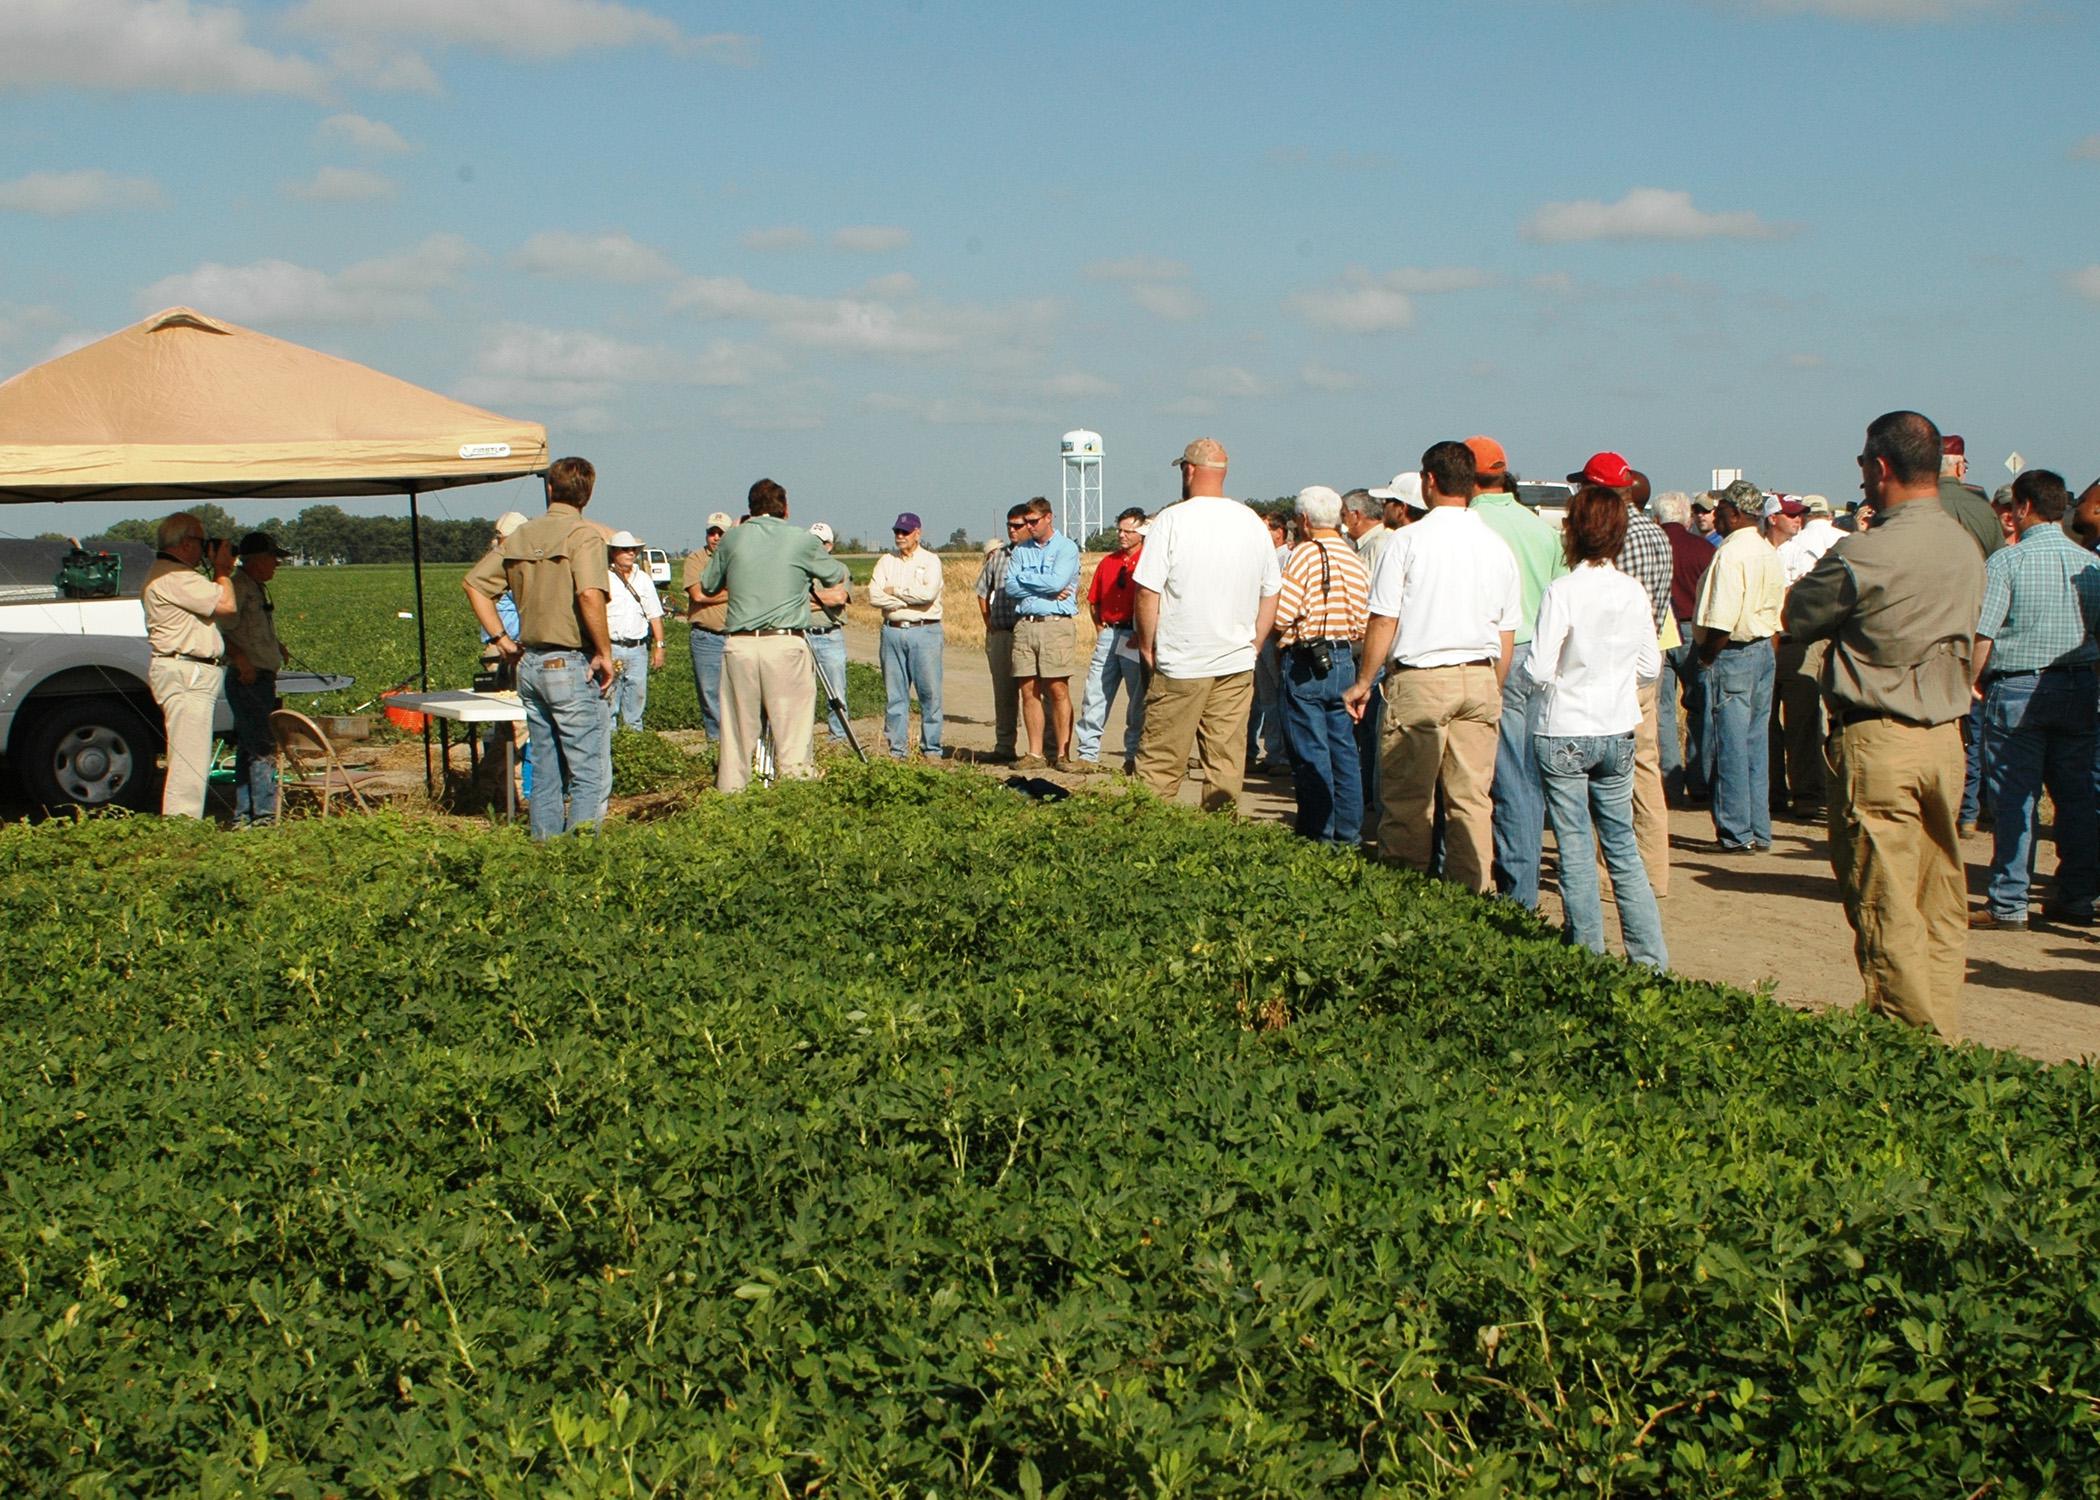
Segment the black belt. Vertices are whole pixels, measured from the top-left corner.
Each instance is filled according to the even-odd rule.
[[[807,632],[804,628],[765,627],[759,628],[726,631],[722,634],[734,637],[755,637],[804,636]]]
[[[1841,728],[1865,722],[1888,721],[1907,727],[1924,728],[1934,727],[1910,720],[1887,710],[1856,706],[1834,712],[1832,717],[1836,725]]]
[[[1353,648],[1356,642],[1347,638],[1309,638],[1297,640],[1291,644],[1297,647],[1325,647],[1343,649]]]
[[[164,659],[181,659],[212,666],[223,666],[224,656],[207,656],[186,652],[154,652],[155,656]]]
[[[813,635],[835,633],[841,628],[837,625],[828,625],[821,627],[810,627],[806,634]]]
[[[886,628],[910,628],[928,625],[938,625],[943,623],[939,620],[930,620],[922,619],[905,621],[891,620],[885,620],[883,623]]]
[[[630,639],[612,638],[612,645],[629,649],[648,644],[651,638],[646,636]]]
[[[2093,673],[2100,664],[2089,663],[2055,664],[2036,668],[1992,671],[1987,674],[1989,680],[1994,681],[2004,678],[2016,678],[2043,675],[2053,673]]]
[[[586,649],[579,645],[561,645],[545,643],[530,643],[520,642],[520,652],[552,653],[579,652]]]
[[[691,629],[700,633],[720,636],[726,633],[724,631],[701,626],[694,624]]]
[[[1739,639],[1731,638],[1722,649],[1727,650],[1757,646],[1770,647],[1772,636],[1748,639]]]

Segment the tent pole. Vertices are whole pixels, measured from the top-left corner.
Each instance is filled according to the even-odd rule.
[[[419,658],[419,691],[428,692],[427,636],[423,582],[419,503],[416,490],[412,486],[407,492],[410,512],[412,556]],[[435,797],[435,781],[430,742],[430,717],[425,715],[423,735],[426,771],[426,792]]]

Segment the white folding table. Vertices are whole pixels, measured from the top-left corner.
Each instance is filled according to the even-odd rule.
[[[446,726],[452,721],[475,726],[494,723],[522,724],[526,713],[515,693],[482,693],[464,690],[445,690],[419,693],[390,693],[382,701],[388,706],[424,713],[439,723],[440,757],[449,767],[449,737]],[[515,820],[516,812],[514,735],[504,737],[504,778],[506,818]],[[479,758],[478,738],[469,732],[470,772],[478,772]]]

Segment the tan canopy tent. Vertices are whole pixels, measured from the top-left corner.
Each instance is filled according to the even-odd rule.
[[[543,471],[549,462],[546,432],[540,424],[512,421],[353,363],[177,307],[0,383],[0,504],[46,501],[237,501],[406,494],[410,503],[423,686],[427,686],[427,640],[424,633],[418,493],[435,489],[525,476]]]

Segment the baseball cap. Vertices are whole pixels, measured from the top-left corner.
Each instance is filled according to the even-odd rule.
[[[717,511],[709,515],[707,519],[707,529],[711,531],[721,531],[725,533],[735,524],[727,513]]]
[[[1762,509],[1762,518],[1769,519],[1782,515],[1798,518],[1808,513],[1806,507],[1797,497],[1775,493],[1768,497]]]
[[[1424,511],[1428,508],[1422,488],[1421,477],[1418,471],[1406,471],[1396,475],[1388,486],[1370,489],[1366,492],[1373,498],[1382,501],[1393,501],[1401,503],[1411,510]]]
[[[1477,474],[1483,477],[1497,477],[1506,474],[1508,466],[1505,451],[1497,441],[1484,435],[1475,435],[1465,440],[1473,455]]]
[[[1941,440],[1941,451],[1943,456],[1965,456],[1965,443],[1963,437],[1953,434],[1943,434]]]
[[[1696,511],[1711,512],[1716,508],[1717,500],[1713,492],[1703,492],[1691,498],[1691,508]]]
[[[831,527],[826,523],[820,521],[811,524],[808,529],[810,533],[818,538],[821,542],[830,543],[835,542],[835,536]]]
[[[261,555],[266,555],[283,558],[291,555],[279,547],[271,534],[261,531],[253,531],[242,537],[237,548],[238,555],[243,557]]]
[[[494,534],[500,538],[507,538],[527,522],[527,516],[517,511],[513,510],[505,513],[494,522]]]
[[[1813,516],[1829,517],[1835,514],[1829,498],[1819,494],[1810,494],[1800,498],[1805,514]]]
[[[1199,438],[1189,443],[1179,457],[1169,466],[1182,466],[1211,469],[1223,469],[1227,467],[1227,454],[1221,444],[1210,438]]]
[[[893,532],[916,532],[922,529],[921,520],[917,514],[909,512],[903,512],[898,515],[892,527]]]
[[[1761,517],[1763,510],[1764,494],[1756,485],[1748,480],[1739,479],[1730,483],[1719,495],[1720,502],[1743,515],[1755,518]]]
[[[1568,482],[1575,484],[1590,484],[1613,488],[1624,488],[1633,482],[1633,471],[1625,458],[1616,452],[1601,451],[1590,456],[1582,468],[1567,475]]]

